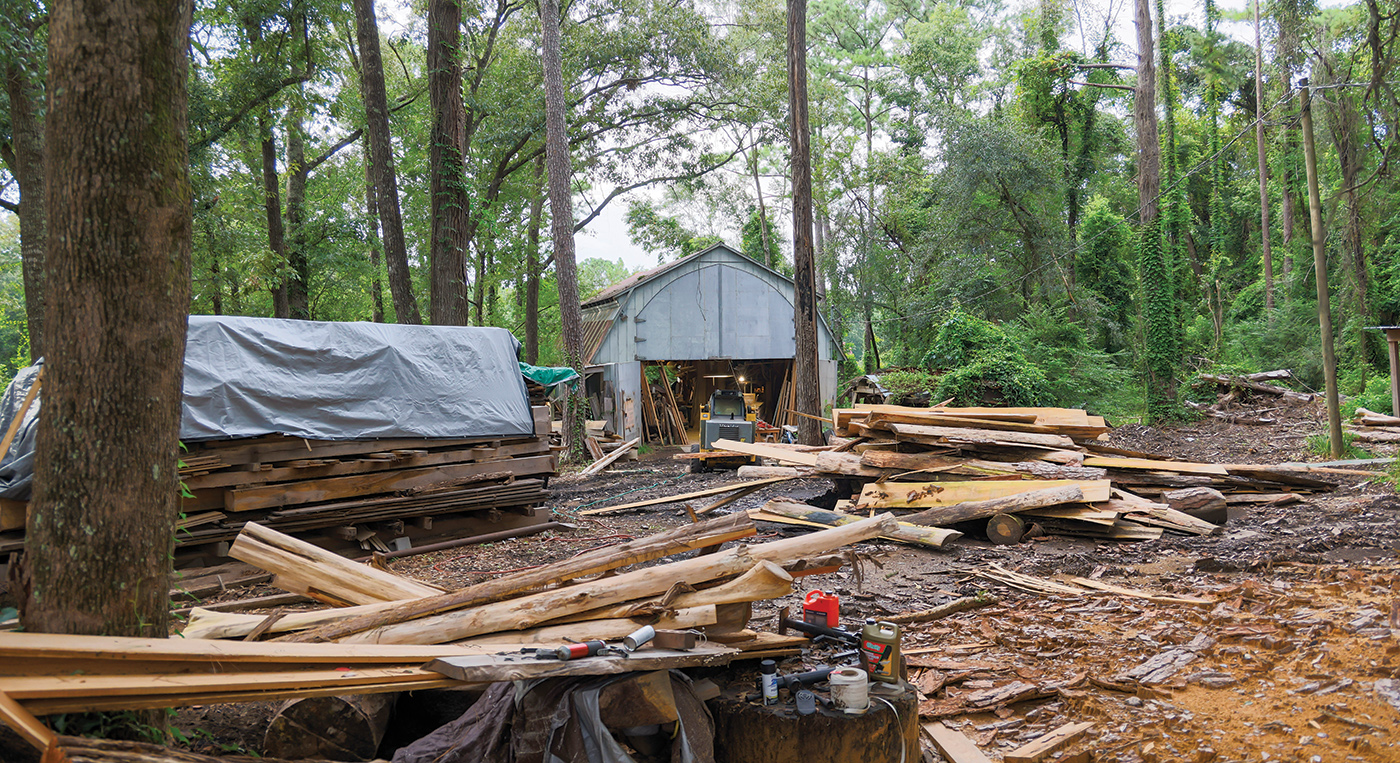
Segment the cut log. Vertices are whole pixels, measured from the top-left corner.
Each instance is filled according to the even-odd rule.
[[[1277,370],[1248,374],[1243,377],[1249,380],[1256,382],[1271,381],[1275,381],[1293,378],[1291,371],[1286,368]]]
[[[1026,525],[1024,521],[1013,514],[995,514],[988,521],[986,532],[989,540],[995,545],[1014,545],[1020,543],[1026,531]]]
[[[1196,487],[1164,492],[1161,496],[1170,508],[1216,525],[1223,524],[1228,520],[1227,503],[1224,494],[1214,488]]]
[[[862,464],[862,456],[849,453],[821,452],[816,455],[815,470],[821,473],[877,479],[883,478],[887,474],[884,470],[873,468]]]
[[[335,605],[376,603],[431,596],[442,593],[442,589],[354,562],[313,545],[249,521],[230,550],[230,556],[306,586],[306,591],[295,591]]]
[[[264,737],[264,752],[274,757],[292,759],[335,759],[345,761],[368,761],[375,758],[389,721],[396,694],[373,694],[310,698],[290,700],[279,707],[270,722]]]
[[[959,522],[993,517],[998,514],[1010,514],[1025,510],[1085,501],[1084,489],[1077,485],[1062,485],[979,501],[970,501],[951,505],[939,506],[904,517],[903,521],[924,526],[945,526]]]
[[[1348,427],[1347,432],[1354,435],[1354,439],[1361,442],[1382,443],[1395,443],[1400,442],[1400,433],[1395,433],[1369,428],[1362,428]]]
[[[1189,401],[1184,401],[1184,405],[1206,416],[1237,424],[1255,426],[1268,426],[1277,423],[1277,419],[1272,418],[1232,413],[1219,410],[1212,407]]]
[[[1301,403],[1310,402],[1315,399],[1316,395],[1295,392],[1281,387],[1255,382],[1243,377],[1209,374],[1202,374],[1200,378],[1228,388],[1241,388],[1282,398],[1293,403]]]
[[[745,572],[760,560],[766,559],[780,563],[825,553],[846,545],[893,532],[897,528],[893,517],[886,514],[846,526],[749,547],[741,547],[715,554],[703,556],[509,600],[376,628],[347,637],[346,642],[420,644],[444,643],[500,630],[503,623],[519,627],[531,627],[569,614],[665,593],[677,579],[694,584]]]
[[[1364,408],[1358,407],[1355,412],[1354,421],[1357,423],[1369,426],[1400,426],[1400,417],[1375,412]]]
[[[599,472],[620,458],[640,442],[640,438],[635,438],[627,442],[606,456],[595,461],[579,473],[582,475],[591,475]]]
[[[337,640],[361,631],[496,601],[536,588],[559,583],[682,552],[754,535],[756,531],[747,516],[738,514],[718,517],[678,528],[642,539],[599,549],[536,570],[528,570],[487,581],[443,595],[412,601],[387,609],[363,613],[287,639],[304,642]]]
[[[745,702],[743,689],[729,688],[719,697],[707,703],[715,722],[715,760],[773,763],[815,763],[819,761],[846,763],[902,760],[915,761],[919,759],[917,696],[912,686],[906,685],[903,691],[876,694],[893,704],[893,708],[872,698],[869,709],[863,716],[821,711],[805,716],[793,712],[791,704],[762,705]]]
[[[902,483],[872,483],[865,486],[857,505],[862,508],[922,508],[998,498],[1056,487],[1075,487],[1081,490],[1084,501],[1095,502],[1110,499],[1111,483],[1105,480],[992,480],[994,481]]]
[[[762,511],[749,513],[753,519],[777,522],[784,518],[800,521],[809,526],[819,526],[836,527],[861,521],[861,517],[825,510],[805,504],[775,498],[764,505]],[[899,522],[896,531],[880,537],[887,539],[934,548],[941,548],[943,544],[961,537],[962,533],[942,528],[928,528],[905,522]]]

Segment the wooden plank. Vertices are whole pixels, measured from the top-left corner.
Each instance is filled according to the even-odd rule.
[[[371,612],[326,625],[290,639],[298,641],[328,640],[341,639],[364,630],[496,601],[544,586],[557,584],[686,551],[751,536],[756,532],[753,523],[743,514],[722,516],[669,530],[652,536],[593,550],[544,567],[526,570],[489,580],[440,596],[406,602],[384,611]]]
[[[438,678],[432,673],[414,665],[388,668],[357,668],[353,670],[321,669],[234,673],[201,674],[24,676],[0,678],[0,692],[20,701],[71,696],[98,697],[128,696],[139,694],[179,694],[200,692],[292,689],[305,686],[337,686],[344,693],[353,693],[356,685],[408,682]],[[433,659],[462,659],[453,657]]]
[[[754,486],[739,490],[725,497],[698,509],[693,512],[698,516],[703,516],[761,489],[762,486]]]
[[[591,475],[597,473],[618,460],[621,456],[640,443],[641,438],[635,438],[625,443],[606,456],[594,462],[580,472],[581,475]]]
[[[9,499],[0,499],[0,532],[21,529],[26,526],[28,507],[28,503]]]
[[[870,428],[881,429],[893,432],[897,439],[936,445],[943,444],[997,446],[1029,446],[1059,450],[1074,450],[1076,446],[1072,439],[1066,436],[1013,432],[997,432],[980,429],[877,422]]]
[[[724,439],[713,441],[714,447],[743,454],[762,457],[782,462],[812,467],[817,465],[818,454],[794,451],[765,444],[753,443],[747,443]]]
[[[744,482],[733,483],[686,493],[643,500],[620,505],[589,509],[577,513],[581,516],[587,516],[603,514],[661,504],[685,501],[693,499],[711,496],[752,487],[760,487],[799,478],[791,476],[783,476]]]
[[[39,721],[34,715],[5,693],[0,691],[0,719],[21,737],[40,750],[47,750],[56,743],[56,735]]]
[[[554,459],[552,455],[540,455],[493,462],[453,464],[423,468],[405,469],[304,481],[225,491],[223,505],[224,511],[237,512],[267,509],[419,489],[456,486],[470,482],[554,472]]]
[[[1133,458],[1115,458],[1091,456],[1084,459],[1084,465],[1088,467],[1175,472],[1182,474],[1195,474],[1227,476],[1230,472],[1221,465],[1178,461],[1167,461]]]
[[[345,687],[336,685],[288,688],[272,690],[259,690],[161,695],[143,694],[94,698],[82,696],[73,696],[33,700],[24,703],[25,709],[40,715],[100,711],[139,710],[235,703],[282,701],[299,698],[333,696],[345,693]],[[394,693],[442,688],[483,688],[445,678],[434,672],[433,677],[411,681],[359,684],[354,687],[354,694]]]
[[[370,473],[409,468],[417,468],[458,463],[492,461],[535,455],[548,454],[549,441],[543,438],[516,442],[503,443],[494,447],[482,447],[467,445],[454,449],[427,452],[398,449],[399,456],[391,453],[389,458],[381,460],[360,459],[330,462],[320,466],[285,466],[254,471],[217,471],[184,479],[190,490],[223,487],[236,487]]]
[[[436,659],[428,663],[426,668],[450,678],[474,683],[527,680],[564,676],[607,675],[638,671],[667,670],[677,668],[727,665],[736,656],[742,654],[739,650],[714,644],[703,644],[687,651],[647,648],[624,656],[598,655],[584,659],[565,661],[523,658],[513,655],[483,655]]]
[[[1068,723],[1008,753],[1003,757],[1003,763],[1038,763],[1056,751],[1072,743],[1085,734],[1086,731],[1094,726],[1094,722]]]
[[[277,435],[263,437],[205,441],[188,444],[190,457],[216,456],[229,466],[270,463],[311,458],[335,458],[410,448],[426,448],[433,449],[456,448],[484,443],[520,441],[522,436],[504,438],[488,436],[468,438],[438,439],[408,438],[345,441],[315,440]]]
[[[924,526],[947,526],[966,521],[991,518],[998,521],[988,526],[1000,528],[1013,527],[1018,530],[1008,542],[1019,542],[1019,531],[1021,524],[1018,520],[1007,518],[998,518],[998,515],[1008,515],[1031,509],[1082,502],[1084,498],[1084,490],[1077,486],[1066,485],[1046,488],[978,501],[972,501],[932,507],[905,517],[905,521]]]
[[[941,410],[920,413],[904,412],[871,412],[866,417],[866,425],[876,427],[879,422],[886,422],[1010,432],[1057,435],[1079,438],[1092,438],[1110,431],[1112,427],[1083,425],[1049,425],[951,415]]]
[[[469,650],[451,646],[348,644],[301,644],[274,642],[248,642],[171,638],[163,639],[10,632],[0,632],[0,675],[6,675],[21,662],[33,659],[62,660],[97,660],[118,663],[130,661],[201,662],[220,662],[232,665],[249,662],[321,665],[348,665],[396,662],[415,664],[437,657],[459,654]]]
[[[950,729],[938,721],[923,724],[923,729],[943,757],[950,763],[992,763],[991,759],[986,755],[970,740],[960,732]]]
[[[1027,421],[1024,417],[1031,416],[1035,417],[1029,423],[1048,425],[1093,425],[1097,423],[1083,409],[1076,409],[1045,407],[997,407],[979,406],[957,407],[935,406],[935,410],[944,411],[951,415],[973,418],[990,417],[1001,420],[1016,420]],[[889,412],[931,410],[926,408],[872,404],[855,404],[854,408],[859,410]]]
[[[822,510],[814,507],[776,499],[768,502],[762,509],[750,510],[749,516],[755,520],[809,527],[834,527],[852,523],[863,518],[857,516]],[[923,527],[906,522],[899,522],[896,531],[879,537],[883,539],[931,548],[942,548],[944,544],[962,537],[962,533],[944,528]]]
[[[943,482],[873,483],[865,485],[857,506],[887,508],[923,508],[999,498],[1037,490],[1068,486],[1077,487],[1083,492],[1083,502],[1107,501],[1110,497],[1111,483],[1107,480],[988,480],[984,481]]]
[[[246,524],[230,550],[230,556],[287,578],[307,583],[314,591],[326,593],[337,599],[355,604],[364,604],[432,596],[442,593],[442,589],[412,580],[396,574],[355,562],[269,528],[251,522]]]
[[[595,438],[590,436],[585,438],[585,445],[590,455],[595,461],[604,457],[604,453],[601,446]]]

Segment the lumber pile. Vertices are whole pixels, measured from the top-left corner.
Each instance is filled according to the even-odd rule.
[[[901,529],[889,538],[934,548],[972,530],[996,542],[1015,543],[1031,532],[1126,540],[1150,540],[1166,532],[1203,535],[1215,531],[1229,499],[1326,491],[1334,487],[1324,472],[1297,465],[1214,464],[1167,460],[1110,447],[1099,438],[1110,430],[1103,419],[1072,408],[920,408],[864,404],[832,411],[839,444],[820,449],[718,441],[716,446],[801,469],[792,475],[815,474],[844,479],[857,487],[849,500],[838,502],[834,515],[779,499],[752,514],[756,519],[793,524],[837,524],[841,515],[858,516],[874,511],[897,511]],[[941,536],[915,536],[909,528],[942,529]]]
[[[1400,417],[1374,412],[1367,409],[1358,407],[1351,422],[1347,425],[1347,431],[1354,435],[1355,439],[1362,442],[1375,443],[1400,443]]]
[[[690,443],[686,429],[686,422],[680,410],[673,387],[674,372],[668,370],[668,365],[664,363],[644,364],[643,373],[645,380],[646,368],[656,368],[659,376],[657,383],[644,382],[641,397],[644,442],[688,447]]]
[[[545,481],[555,473],[556,463],[550,447],[548,407],[534,407],[535,435],[511,438],[353,440],[317,441],[278,435],[191,443],[181,461],[180,476],[190,493],[185,500],[175,543],[186,547],[233,541],[246,523],[254,522],[292,534],[322,529],[369,550],[388,551],[396,538],[403,536],[406,521],[429,528],[434,516],[496,510],[523,513],[546,500]],[[0,555],[23,548],[23,505],[5,508],[0,535]]]

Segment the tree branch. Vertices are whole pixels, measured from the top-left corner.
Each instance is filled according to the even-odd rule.
[[[1071,80],[1067,80],[1068,84],[1074,84],[1083,86],[1104,88],[1122,90],[1132,92],[1136,92],[1136,88],[1132,86],[1106,83],[1096,83],[1084,81]]]
[[[20,209],[18,204],[10,202],[0,197],[0,207],[12,213],[18,214]]]
[[[295,76],[284,78],[265,90],[244,106],[211,133],[199,141],[191,145],[190,151],[194,152],[208,147],[228,133],[232,129],[255,108],[265,103],[284,89],[308,81],[311,77],[306,74],[300,74]]]

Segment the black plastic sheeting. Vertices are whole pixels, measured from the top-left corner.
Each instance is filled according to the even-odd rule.
[[[181,440],[187,442],[278,434],[321,440],[400,438],[459,438],[534,436],[534,422],[517,357],[519,343],[507,329],[360,323],[339,323],[224,316],[190,316],[186,352]],[[41,388],[0,467],[0,497],[23,500],[29,497]],[[8,429],[38,371],[38,365],[22,370],[0,398],[0,434]]]

